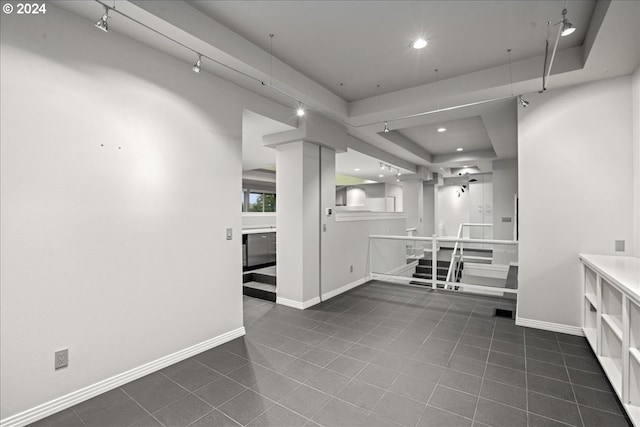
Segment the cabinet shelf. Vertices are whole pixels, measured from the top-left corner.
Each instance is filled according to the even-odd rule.
[[[597,353],[597,330],[594,328],[587,328],[586,326],[583,330],[584,334],[594,353]]]
[[[621,343],[623,338],[622,333],[622,316],[605,314],[602,314],[602,319],[607,325],[618,339]]]
[[[600,362],[616,393],[619,398],[621,398],[622,380],[622,360],[617,358],[607,357],[601,357]]]
[[[582,325],[585,337],[593,349],[616,394],[634,426],[640,427],[640,259],[632,257],[581,254],[580,258],[583,264],[583,288]]]
[[[596,310],[597,308],[597,296],[594,294],[587,293],[585,294],[585,298]]]

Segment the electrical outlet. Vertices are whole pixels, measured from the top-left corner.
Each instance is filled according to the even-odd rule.
[[[624,252],[625,250],[625,240],[615,240],[615,251],[618,252]]]
[[[60,369],[68,366],[69,361],[68,356],[68,349],[64,349],[55,352],[55,370]]]

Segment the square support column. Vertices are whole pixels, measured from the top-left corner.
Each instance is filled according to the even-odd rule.
[[[277,203],[277,265],[278,270],[277,303],[301,309],[317,304],[320,300],[320,224],[321,198],[320,147],[304,141],[299,141],[277,145],[277,168],[276,181]]]

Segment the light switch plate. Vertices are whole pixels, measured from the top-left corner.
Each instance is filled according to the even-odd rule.
[[[227,228],[226,231],[226,240],[232,240],[232,228]]]

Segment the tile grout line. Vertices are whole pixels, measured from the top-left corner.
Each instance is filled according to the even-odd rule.
[[[422,413],[416,424],[417,425],[423,418],[427,408],[435,392],[438,387],[443,374],[444,374],[444,369],[443,372],[438,379],[428,399],[427,398],[427,403],[423,409]],[[461,333],[452,350],[448,360],[445,369],[447,369],[450,363],[458,344],[462,337],[463,333]],[[467,326],[471,317],[470,315],[465,324],[464,330]],[[443,316],[444,317],[450,308],[454,304],[451,304]],[[478,302],[476,302],[473,308],[475,308]],[[454,415],[460,416],[460,414],[456,414]],[[435,407],[441,410],[442,408]],[[473,418],[471,421],[473,422]],[[486,364],[485,367],[486,370]],[[436,326],[437,328],[437,323]],[[451,411],[446,411],[449,412]]]
[[[493,345],[493,338],[495,335],[496,325],[494,321],[494,328],[491,339],[484,366],[483,374],[481,380],[480,389],[479,389],[473,416],[473,422],[476,423],[476,415],[480,400],[480,397],[484,383],[487,367],[489,363],[489,359]]]

